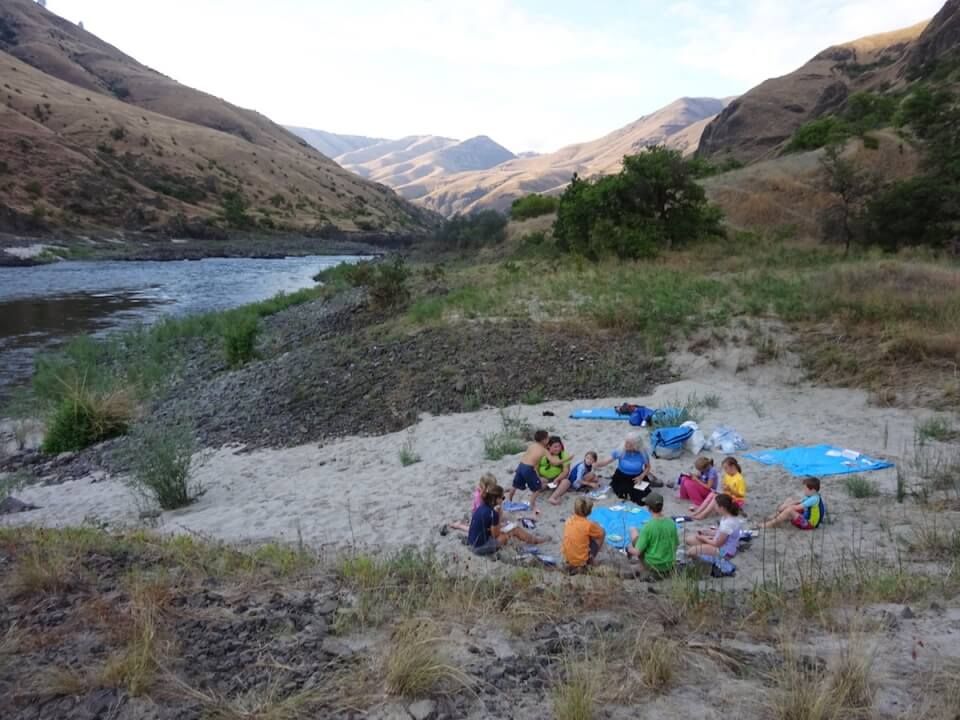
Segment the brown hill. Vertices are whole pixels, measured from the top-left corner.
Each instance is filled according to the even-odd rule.
[[[841,108],[851,94],[858,91],[888,87],[902,82],[906,64],[913,48],[923,40],[928,23],[924,22],[902,30],[866,37],[824,50],[799,69],[787,75],[767,80],[734,101],[704,129],[697,154],[710,158],[728,156],[745,163],[776,156],[786,142],[802,124]],[[952,16],[957,15],[958,0],[951,0],[944,9]]]
[[[821,160],[824,150],[793,154],[754,163],[742,169],[721,174],[702,181],[709,199],[723,209],[727,223],[736,228],[789,228],[799,236],[815,238],[821,236],[820,220],[824,211],[837,205],[837,198],[827,191]],[[887,180],[901,180],[915,175],[920,170],[920,155],[916,148],[905,142],[892,131],[878,131],[870,134],[877,142],[877,149],[865,149],[862,140],[851,141],[844,151],[844,156],[854,160],[862,171]]]
[[[418,200],[426,207],[445,215],[464,213],[483,208],[506,209],[516,197],[533,192],[545,193],[560,192],[575,172],[585,176],[617,172],[624,155],[635,153],[647,145],[664,144],[690,154],[695,150],[704,121],[722,110],[727,101],[709,98],[683,98],[597,140],[565,147],[553,153],[511,160],[485,171],[461,173],[449,177],[434,190]]]
[[[289,129],[319,149],[340,144],[353,144],[341,153],[330,155],[343,167],[363,177],[390,186],[406,199],[419,198],[441,185],[452,175],[459,172],[485,170],[516,157],[513,153],[486,136],[479,136],[462,141],[432,135],[410,136],[396,140],[384,140],[365,142],[353,136],[343,136],[291,126]]]
[[[331,225],[346,230],[412,231],[430,224],[431,218],[384,187],[354,176],[266,117],[174,82],[29,0],[4,0],[0,13],[0,79],[4,107],[0,108],[0,171],[10,179],[0,183],[1,218],[15,230],[28,226],[104,228],[121,227],[140,230],[193,228],[184,218],[208,221],[221,214],[230,197],[242,196],[250,206],[247,215],[265,226],[307,230]]]

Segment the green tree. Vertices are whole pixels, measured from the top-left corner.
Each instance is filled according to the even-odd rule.
[[[721,232],[719,210],[707,202],[705,192],[696,180],[701,165],[683,158],[679,152],[662,147],[652,147],[637,155],[626,156],[620,174],[585,181],[575,175],[560,200],[554,232],[558,248],[592,257],[613,254],[623,258],[646,257],[662,249],[670,249],[680,242]]]
[[[825,173],[828,188],[838,201],[840,227],[844,243],[845,254],[848,254],[854,237],[852,222],[860,213],[866,200],[876,187],[876,181],[860,168],[854,160],[842,156],[843,145],[832,144],[827,146],[820,163]]]
[[[549,214],[555,212],[559,203],[558,198],[550,196],[546,196],[538,194],[531,194],[514,200],[511,206],[510,213],[511,218],[515,220],[523,220]]]

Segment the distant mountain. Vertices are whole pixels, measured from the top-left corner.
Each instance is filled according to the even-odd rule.
[[[373,138],[362,136],[337,134],[315,129],[287,126],[288,130],[304,140],[320,152],[330,158],[387,141],[381,138]]]
[[[443,179],[432,191],[422,196],[409,195],[428,208],[448,216],[484,208],[506,209],[516,197],[533,192],[548,193],[561,191],[575,172],[584,176],[617,172],[625,155],[633,154],[651,145],[663,144],[689,154],[696,149],[700,135],[707,122],[725,107],[728,100],[708,98],[682,98],[667,106],[597,140],[568,146],[553,153],[517,158],[484,170],[460,173]]]
[[[290,129],[322,152],[327,148],[354,145],[340,153],[331,155],[341,166],[363,177],[389,186],[408,199],[417,199],[444,183],[450,175],[466,171],[486,170],[517,156],[485,135],[461,141],[433,135],[411,136],[395,140],[375,140],[292,127]]]
[[[0,109],[0,230],[69,228],[159,230],[184,227],[187,220],[218,221],[226,205],[268,228],[283,227],[298,230],[335,226],[345,230],[418,231],[433,222],[431,217],[384,187],[361,179],[344,169],[268,118],[175,82],[31,0],[2,0],[0,7],[0,78],[6,99]]]
[[[728,157],[747,163],[775,157],[798,128],[807,122],[842,108],[849,96],[858,91],[890,88],[903,83],[906,68],[912,53],[929,53],[928,48],[942,44],[944,34],[938,32],[936,42],[924,22],[905,29],[866,37],[826,49],[795,71],[784,76],[767,80],[735,100],[704,129],[697,154],[705,157]],[[940,13],[946,15],[936,28],[946,27],[947,15],[960,23],[960,0],[951,0]]]

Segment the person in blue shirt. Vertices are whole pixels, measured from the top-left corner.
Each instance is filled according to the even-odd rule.
[[[584,460],[573,467],[568,476],[560,481],[549,502],[554,505],[559,505],[562,497],[569,490],[590,490],[599,488],[599,482],[593,468],[597,461],[598,457],[596,452],[590,451],[584,455]]]
[[[640,435],[634,432],[627,434],[622,447],[611,452],[610,457],[596,463],[593,468],[601,468],[616,461],[617,466],[611,481],[611,488],[620,499],[631,500],[639,505],[643,505],[645,497],[651,492],[651,487],[662,487],[662,483],[658,482],[651,474],[651,468],[648,454],[643,451]]]
[[[483,502],[475,511],[471,519],[466,541],[473,553],[481,556],[494,554],[512,538],[516,539],[526,544],[539,544],[547,541],[547,538],[536,536],[513,523],[501,524],[504,493],[502,486],[495,485],[484,493]]]
[[[769,528],[784,523],[789,522],[799,529],[804,530],[813,530],[819,527],[825,516],[826,512],[820,492],[821,484],[819,478],[813,477],[807,477],[802,480],[804,488],[802,499],[789,498],[780,504],[775,514],[762,523],[761,528]]]

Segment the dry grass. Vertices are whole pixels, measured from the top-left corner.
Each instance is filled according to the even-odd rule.
[[[605,680],[600,674],[601,670],[587,662],[574,662],[568,664],[565,673],[565,680],[555,688],[553,696],[553,707],[555,720],[593,720],[601,703],[599,698],[600,689]]]
[[[148,693],[156,682],[162,661],[171,652],[170,644],[162,638],[161,615],[163,605],[169,597],[169,589],[161,584],[145,583],[135,585],[131,592],[131,602],[128,610],[130,618],[130,631],[125,648],[112,656],[102,670],[102,682],[109,687],[122,687],[134,698]]]
[[[443,640],[436,627],[427,621],[410,620],[400,624],[396,630],[384,657],[383,668],[386,689],[389,694],[409,698],[418,698],[441,694],[449,694],[472,687],[473,681],[469,676],[450,663],[444,656],[442,649]]]
[[[787,650],[784,664],[772,675],[775,691],[770,694],[768,711],[775,720],[853,720],[869,718],[874,690],[872,674],[873,655],[857,640],[851,640],[833,662],[824,667],[815,660],[798,657]]]
[[[75,569],[74,559],[63,553],[32,546],[18,561],[9,580],[8,587],[14,597],[19,597],[63,593],[76,585],[78,578]]]
[[[318,689],[303,690],[292,694],[284,695],[279,683],[271,683],[265,690],[253,691],[232,699],[220,698],[204,695],[199,696],[205,707],[205,720],[299,720],[306,717],[323,717],[313,710],[326,699],[326,693]]]

